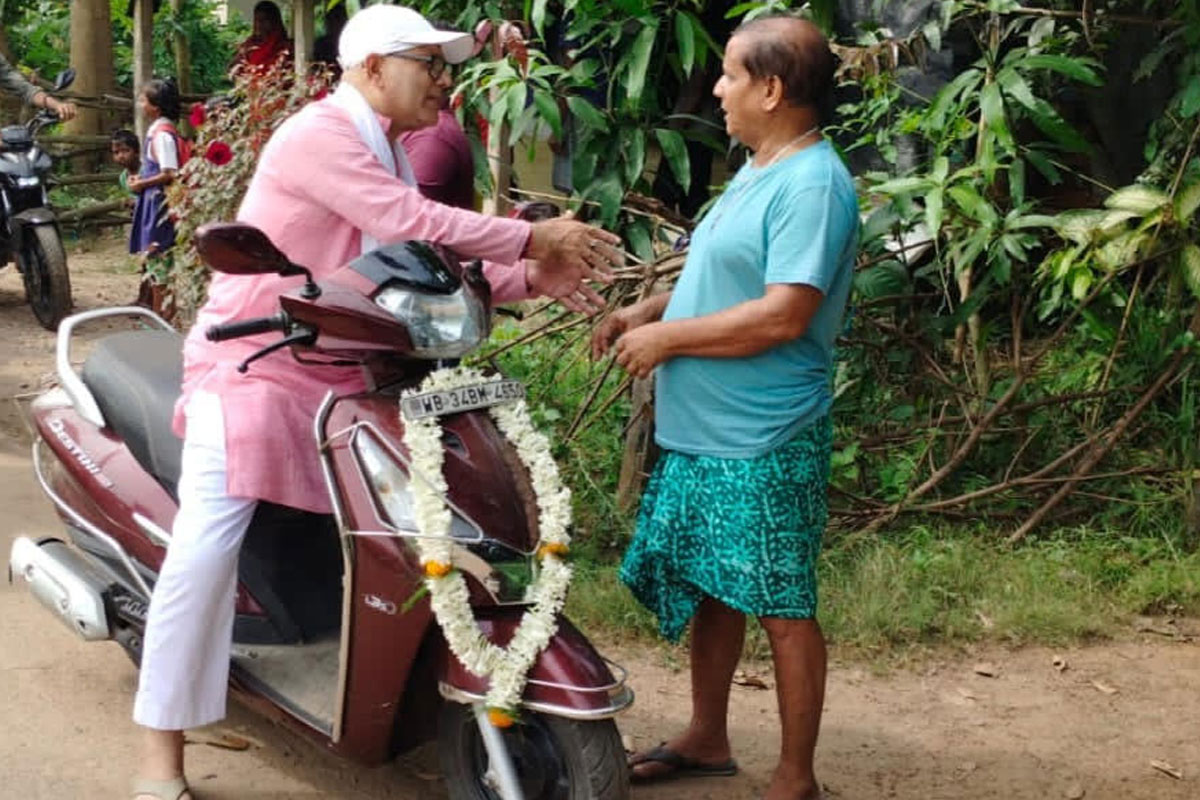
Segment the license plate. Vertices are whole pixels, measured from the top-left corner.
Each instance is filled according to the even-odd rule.
[[[404,416],[409,419],[417,419],[426,417],[465,412],[504,403],[522,400],[525,396],[525,389],[519,381],[513,380],[496,381],[460,387],[453,389],[429,392],[402,398],[401,403]]]

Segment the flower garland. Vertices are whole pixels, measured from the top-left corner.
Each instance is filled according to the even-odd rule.
[[[539,543],[537,554],[541,567],[525,598],[530,605],[507,647],[498,647],[481,633],[469,603],[469,591],[462,573],[452,567],[454,542],[449,534],[452,516],[445,498],[448,489],[443,473],[444,452],[440,425],[437,415],[408,419],[402,409],[403,436],[417,480],[411,482],[417,526],[423,537],[416,539],[434,614],[453,653],[473,675],[491,680],[486,699],[490,720],[498,727],[507,727],[515,721],[529,670],[555,634],[573,570],[563,559],[569,549],[570,490],[562,484],[547,438],[534,427],[523,400],[489,407],[489,412],[530,473],[539,513]],[[432,372],[417,389],[404,393],[408,396],[499,381],[471,368],[459,367]]]

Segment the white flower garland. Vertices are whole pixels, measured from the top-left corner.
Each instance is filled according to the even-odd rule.
[[[523,400],[489,407],[489,412],[530,473],[538,509],[540,570],[525,594],[530,605],[507,647],[498,647],[480,632],[470,605],[468,588],[461,572],[453,569],[453,540],[449,534],[452,516],[445,498],[447,489],[443,472],[443,449],[441,427],[437,415],[408,419],[402,411],[403,439],[414,467],[411,485],[417,526],[422,536],[416,539],[434,614],[453,653],[472,674],[491,680],[486,702],[497,725],[511,724],[521,700],[529,669],[554,635],[572,575],[571,567],[562,560],[571,541],[568,531],[571,519],[570,492],[562,483],[546,437],[534,427]],[[433,371],[417,389],[406,392],[406,396],[499,381],[473,369],[461,367]]]

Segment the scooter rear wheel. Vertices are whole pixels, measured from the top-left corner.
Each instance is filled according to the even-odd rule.
[[[629,796],[629,779],[625,756],[616,726],[612,720],[578,721],[525,711],[519,723],[503,731],[504,740],[513,760],[525,800],[626,800]],[[448,702],[443,709],[439,723],[439,751],[442,769],[451,800],[499,800],[500,795],[487,781],[488,757],[474,716],[470,707]]]
[[[53,331],[71,309],[72,302],[70,281],[65,250],[57,229],[50,225],[35,225],[25,231],[24,243],[17,255],[25,286],[27,299],[36,318],[44,328]]]

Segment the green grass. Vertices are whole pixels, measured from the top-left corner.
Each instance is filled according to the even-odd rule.
[[[1200,554],[1180,554],[1167,539],[1132,538],[1096,531],[1063,531],[1054,537],[1013,548],[986,540],[984,531],[915,527],[851,547],[828,547],[820,562],[820,621],[829,640],[850,653],[897,655],[923,647],[987,641],[1014,644],[1067,644],[1112,636],[1127,628],[1134,615],[1168,612],[1200,614]],[[656,640],[654,620],[618,582],[614,564],[580,564],[567,612],[582,628],[620,639]],[[761,631],[752,628],[747,644],[748,655],[766,656],[769,651]]]

